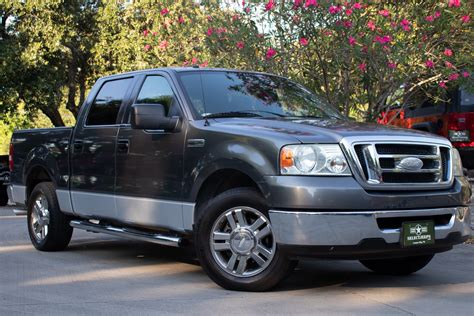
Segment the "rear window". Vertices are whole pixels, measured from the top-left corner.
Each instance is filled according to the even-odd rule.
[[[93,103],[90,108],[86,123],[87,126],[102,125],[115,125],[119,111],[119,110],[132,79],[133,78],[125,78],[127,79],[122,79],[105,82],[102,86]]]
[[[461,111],[464,112],[474,112],[474,93],[466,91],[467,90],[462,89],[460,95],[460,101]]]

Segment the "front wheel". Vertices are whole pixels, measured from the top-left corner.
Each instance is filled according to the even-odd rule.
[[[417,256],[397,258],[387,259],[365,260],[360,260],[361,263],[367,268],[375,272],[380,274],[395,275],[408,275],[416,272],[420,270],[426,266],[432,259],[435,255],[424,255],[422,256]]]
[[[264,291],[274,286],[288,274],[292,267],[291,261],[279,251],[268,216],[268,208],[263,197],[256,190],[249,188],[230,189],[211,200],[200,210],[201,217],[198,221],[196,232],[196,245],[197,255],[202,266],[211,279],[224,288],[232,290],[257,291]]]

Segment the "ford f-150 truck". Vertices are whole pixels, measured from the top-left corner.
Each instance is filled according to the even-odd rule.
[[[104,77],[97,81],[80,111],[75,127],[15,131],[11,141],[10,157],[11,177],[9,192],[11,200],[26,207],[28,230],[32,243],[40,251],[55,251],[65,249],[70,241],[73,228],[105,233],[173,246],[192,245],[204,270],[217,283],[226,289],[260,291],[273,287],[293,269],[299,257],[355,259],[374,272],[401,275],[416,272],[429,263],[434,254],[448,250],[469,238],[471,186],[463,174],[459,153],[446,138],[419,131],[352,122],[300,84],[272,74],[222,69],[203,69],[190,67],[147,70]]]

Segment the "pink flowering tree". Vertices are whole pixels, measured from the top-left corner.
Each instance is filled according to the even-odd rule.
[[[472,43],[471,5],[466,1],[398,1],[382,2],[352,1],[296,0],[292,1],[271,0],[267,1],[240,2],[229,7],[230,14],[210,23],[212,29],[223,31],[206,34],[206,45],[214,58],[210,59],[210,65],[263,70],[291,77],[323,95],[333,104],[349,115],[366,120],[373,120],[381,113],[394,104],[406,105],[420,103],[420,96],[437,100],[445,97],[444,91],[452,87],[472,85],[473,60],[471,47]]]

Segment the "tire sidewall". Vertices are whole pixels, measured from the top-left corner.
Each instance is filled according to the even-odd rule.
[[[265,290],[275,285],[282,278],[281,271],[286,275],[289,264],[289,260],[280,253],[277,243],[276,247],[275,254],[271,262],[265,270],[254,276],[241,278],[232,275],[222,270],[212,255],[209,243],[211,230],[215,222],[220,215],[230,209],[236,207],[251,207],[261,212],[269,221],[268,208],[263,198],[259,193],[252,189],[241,188],[227,191],[212,199],[208,204],[203,206],[201,217],[198,221],[196,232],[195,241],[197,254],[203,268],[214,281],[225,288],[237,290],[258,291]]]

